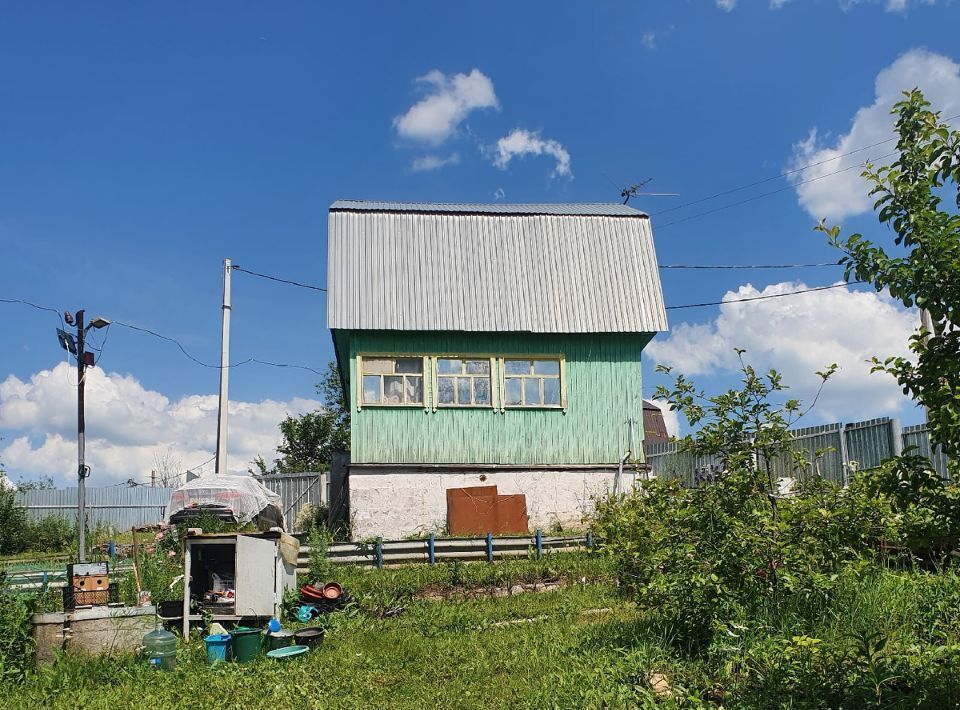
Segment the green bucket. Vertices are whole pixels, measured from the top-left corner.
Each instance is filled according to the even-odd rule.
[[[247,627],[236,627],[231,633],[232,637],[231,644],[233,657],[236,662],[243,663],[254,660],[261,652],[262,648],[262,633],[260,629]]]

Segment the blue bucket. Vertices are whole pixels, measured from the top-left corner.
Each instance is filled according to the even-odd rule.
[[[227,652],[230,646],[231,634],[219,634],[217,635],[210,635],[204,638],[206,646],[207,660],[212,665],[221,662],[227,661]]]

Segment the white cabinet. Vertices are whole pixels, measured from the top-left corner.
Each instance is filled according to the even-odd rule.
[[[287,560],[281,552],[281,533],[267,533],[251,534],[233,533],[229,534],[204,534],[187,536],[184,543],[184,571],[183,634],[188,637],[191,621],[196,622],[206,617],[216,620],[238,622],[243,619],[260,620],[272,617],[280,618],[284,589],[296,587],[296,557],[287,552]],[[234,595],[213,599],[226,588],[232,589]],[[289,550],[292,538],[285,535],[284,546]]]

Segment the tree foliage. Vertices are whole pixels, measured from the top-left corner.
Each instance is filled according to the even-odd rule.
[[[914,360],[901,357],[874,358],[874,370],[887,372],[895,377],[905,393],[926,407],[931,438],[953,459],[954,474],[960,472],[960,332],[960,213],[943,205],[943,198],[955,192],[955,206],[960,209],[960,132],[942,120],[916,88],[895,105],[898,159],[890,165],[878,168],[869,164],[862,174],[871,185],[880,223],[893,229],[892,250],[858,233],[843,237],[838,226],[819,225],[832,244],[844,252],[845,278],[868,282],[880,290],[885,289],[906,306],[924,309],[929,313],[933,328],[919,327],[909,341]]]
[[[283,440],[276,450],[279,455],[274,461],[274,466],[269,468],[261,456],[254,463],[261,473],[293,473],[311,471],[323,471],[329,468],[332,455],[337,452],[350,450],[350,412],[336,364],[331,362],[321,382],[315,386],[321,400],[323,408],[297,417],[287,416],[279,425]]]

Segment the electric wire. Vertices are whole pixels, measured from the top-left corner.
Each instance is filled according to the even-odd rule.
[[[761,199],[794,189],[799,186],[821,180],[863,166],[856,165],[851,166],[791,184],[766,192],[700,212],[663,224],[656,226],[660,230],[685,222],[749,203]],[[896,153],[890,153],[877,159],[881,160],[892,156]]]
[[[316,286],[278,277],[260,273],[249,270],[236,265],[232,265],[232,269],[238,271],[257,277],[277,282],[327,293],[327,288]]]
[[[807,293],[847,287],[847,286],[868,283],[863,281],[855,281],[825,286],[815,287],[777,294],[762,295],[737,299],[731,299],[712,302],[666,306],[665,310],[674,310],[704,307],[761,300],[791,296]]]
[[[834,161],[898,140],[898,136],[891,137],[823,160],[805,164],[789,170],[736,187],[728,189],[694,200],[651,213],[651,216],[661,215],[705,202],[789,176]],[[960,113],[942,120],[947,123],[960,118]],[[851,168],[847,168],[822,176],[823,178]],[[877,159],[879,160],[895,154],[895,152]],[[804,181],[791,186],[795,187],[808,181]]]
[[[710,270],[734,270],[757,269],[783,269],[842,266],[842,264],[835,262],[824,262],[822,263],[786,264],[673,264],[659,265],[659,269],[687,269]]]

